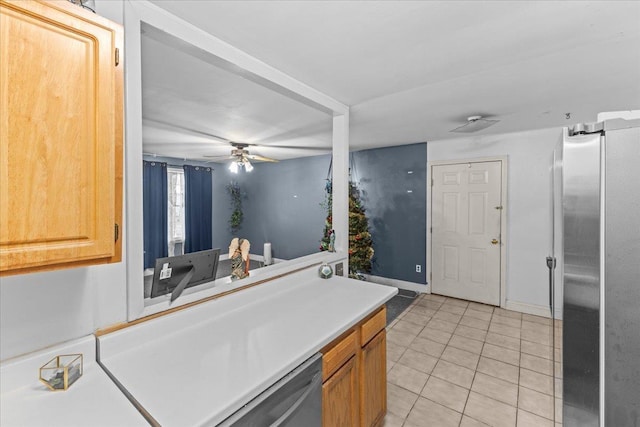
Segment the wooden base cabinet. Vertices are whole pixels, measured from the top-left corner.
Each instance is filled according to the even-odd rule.
[[[383,307],[350,330],[323,350],[323,427],[372,427],[382,425],[386,412],[386,330],[386,308]]]
[[[386,413],[386,384],[386,332],[383,328],[360,352],[361,363],[360,364],[360,385],[361,417],[363,426],[377,426],[382,424]]]
[[[0,1],[0,144],[0,275],[21,273],[67,267],[120,261],[121,253],[123,109],[123,67],[120,61],[123,36],[122,27],[66,1]]]
[[[355,355],[349,361],[335,372],[323,385],[323,399],[322,403],[323,413],[322,423],[323,427],[359,426],[359,417],[360,411],[358,395],[358,383],[357,360]]]

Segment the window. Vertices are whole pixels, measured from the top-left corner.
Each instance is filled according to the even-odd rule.
[[[173,167],[168,167],[167,172],[168,202],[168,256],[182,255],[184,252],[185,230],[185,184],[184,169]]]

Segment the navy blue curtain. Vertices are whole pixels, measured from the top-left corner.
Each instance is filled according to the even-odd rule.
[[[212,249],[212,169],[208,167],[192,166],[184,165],[185,179],[185,253],[189,253],[203,250]]]
[[[167,164],[158,162],[143,161],[143,200],[144,256],[144,268],[155,267],[155,259],[168,256],[168,200],[167,177]]]

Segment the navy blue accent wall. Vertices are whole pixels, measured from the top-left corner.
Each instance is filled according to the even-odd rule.
[[[374,244],[374,255],[371,275],[417,283],[426,284],[426,175],[427,153],[426,143],[415,144],[359,151],[353,153],[351,162],[352,176],[361,190],[362,201],[365,208]],[[416,273],[416,265],[421,265],[421,273]]]
[[[229,221],[232,211],[231,200],[225,187],[232,181],[238,182],[242,189],[246,189],[250,184],[250,179],[255,170],[248,174],[243,171],[237,174],[232,174],[228,169],[228,164],[216,164],[213,173],[213,182],[212,191],[213,195],[212,220],[213,248],[222,248],[221,254],[228,253],[228,247],[233,237],[240,237],[252,240],[251,236],[246,235],[244,228],[247,223],[246,212],[245,214],[242,226],[236,235],[232,234],[229,225]],[[243,210],[246,210],[247,201],[246,197],[243,201]],[[251,252],[255,254],[255,247],[251,241],[252,245]]]
[[[212,225],[213,248],[222,248],[224,254],[233,236],[242,237],[251,240],[251,253],[262,254],[264,242],[272,242],[273,257],[290,259],[317,252],[322,235],[326,213],[319,205],[324,199],[324,187],[330,161],[330,155],[323,155],[282,161],[278,163],[255,163],[253,172],[231,174],[225,164],[214,164],[213,179]],[[426,284],[426,172],[427,154],[426,143],[415,144],[359,151],[351,153],[353,178],[358,182],[373,238],[375,252],[371,274],[382,277]],[[234,235],[230,232],[228,221],[231,214],[230,200],[225,187],[232,180],[239,183],[247,196],[243,201],[244,221],[239,231]],[[422,273],[415,273],[416,265],[421,265]],[[172,159],[162,159],[172,164],[178,163]]]
[[[325,196],[324,187],[330,161],[330,155],[322,155],[282,161],[275,163],[255,163],[253,171],[245,176],[247,198],[244,204],[244,223],[240,237],[251,239],[251,253],[262,254],[264,242],[271,242],[273,256],[277,258],[290,259],[318,252],[326,216],[326,212],[320,205]]]

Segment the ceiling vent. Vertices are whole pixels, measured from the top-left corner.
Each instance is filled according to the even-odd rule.
[[[471,133],[479,131],[487,128],[499,122],[499,120],[492,120],[486,119],[479,115],[467,117],[467,123],[452,130],[449,132],[466,133]]]

